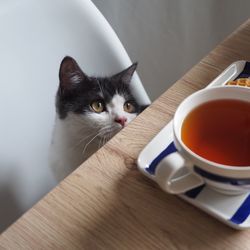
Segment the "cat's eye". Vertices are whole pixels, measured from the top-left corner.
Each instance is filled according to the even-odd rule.
[[[105,110],[105,106],[103,102],[101,101],[95,101],[91,103],[91,108],[92,108],[94,112],[99,113],[103,112]]]
[[[131,113],[135,112],[135,108],[133,104],[130,102],[126,102],[124,105],[124,111],[130,113]]]

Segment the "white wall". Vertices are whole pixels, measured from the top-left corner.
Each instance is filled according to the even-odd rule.
[[[116,32],[126,49],[132,60],[139,61],[138,72],[147,91],[152,100],[156,98],[178,79],[238,26],[249,17],[250,7],[250,0],[146,0],[92,0],[109,22]]]

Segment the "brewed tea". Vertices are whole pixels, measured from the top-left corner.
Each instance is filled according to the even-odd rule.
[[[224,100],[220,100],[210,101],[197,107],[188,114],[183,123],[181,131],[181,137],[186,146],[192,150],[195,153],[208,160],[226,165],[235,166],[250,166],[250,102],[236,100],[226,99]]]

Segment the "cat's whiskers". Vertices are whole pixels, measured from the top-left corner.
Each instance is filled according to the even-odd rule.
[[[85,146],[85,147],[89,145],[96,137],[101,136],[101,137],[100,141],[102,139],[105,134],[105,132],[106,130],[111,128],[110,125],[107,125],[103,127],[98,131],[97,135],[96,132],[94,133],[95,135]],[[88,138],[90,137],[89,135]]]
[[[100,140],[99,142],[98,149],[99,149],[104,145],[104,141],[106,137],[107,136],[103,135]]]
[[[115,125],[107,125],[103,127],[102,127],[96,135],[86,144],[85,145],[83,150],[82,153],[83,154],[85,153],[88,146],[99,136],[101,136],[98,147],[98,149],[102,147],[113,135],[113,133],[112,133],[115,126]],[[90,137],[89,135],[88,138]]]
[[[113,135],[111,132],[107,135],[107,141],[105,143],[111,139]]]
[[[117,130],[117,128],[115,131],[116,126],[114,125],[113,125],[109,127],[109,129],[106,134],[103,141],[103,145],[107,143],[116,133],[120,131],[121,130]]]
[[[101,138],[98,145],[98,149],[102,148],[101,147],[102,138]]]
[[[80,139],[76,145],[75,144],[74,148],[81,146],[81,144],[89,138],[93,136],[94,134],[94,136],[98,134],[99,135],[101,135],[102,131],[103,128],[99,130],[99,132],[96,131],[91,133],[87,136]],[[84,129],[83,127],[82,131]]]
[[[82,145],[82,143],[92,136],[97,134],[96,133],[95,131],[94,133],[92,133],[87,136],[82,138],[73,146],[71,147],[74,149],[75,149],[80,146]]]
[[[80,123],[82,126],[83,124],[82,128],[78,129],[77,132],[79,135],[83,134],[83,131],[85,132],[84,134],[86,134],[86,123],[84,123],[80,117],[73,116],[71,117],[73,122],[78,126],[75,127],[78,127]],[[94,131],[94,133],[90,128],[89,131],[88,135],[82,138],[81,137],[73,147],[72,145],[73,150],[79,147],[79,146],[83,146],[81,145],[90,137],[97,134],[98,132],[98,131]],[[107,128],[105,127],[104,127],[100,129],[99,132],[101,132],[105,129]]]
[[[98,133],[85,145],[83,151],[82,152],[83,156],[84,154],[86,151],[86,150],[90,144],[90,143],[94,141],[96,137],[97,138],[100,134],[101,136],[101,132]]]
[[[106,136],[102,137],[99,143],[98,148],[99,150],[105,143],[104,142],[106,141],[104,141],[106,137],[104,137]]]
[[[103,146],[107,143],[108,139],[107,141],[107,136],[105,136],[102,142],[102,146]]]

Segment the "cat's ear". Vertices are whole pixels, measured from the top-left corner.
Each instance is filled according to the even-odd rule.
[[[129,84],[134,73],[137,67],[138,63],[136,62],[134,63],[129,67],[121,72],[113,76],[116,79],[120,80],[126,84]]]
[[[66,56],[62,61],[60,67],[59,73],[60,87],[63,90],[71,90],[78,86],[81,82],[88,78],[89,77],[85,74],[83,72],[77,63],[72,57]]]

